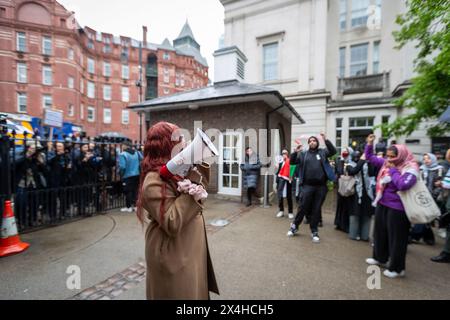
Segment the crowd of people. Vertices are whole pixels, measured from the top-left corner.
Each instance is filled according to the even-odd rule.
[[[10,165],[11,187],[12,192],[15,197],[15,208],[19,229],[35,226],[46,223],[53,223],[66,218],[70,215],[88,215],[105,210],[109,199],[117,199],[114,195],[125,193],[126,207],[121,210],[132,212],[136,207],[136,199],[142,152],[128,140],[120,144],[116,144],[90,140],[74,141],[70,140],[60,141],[46,141],[39,139],[30,139],[19,144],[15,144],[9,149]]]
[[[299,232],[299,227],[305,218],[310,227],[312,243],[320,243],[319,228],[322,224],[322,206],[328,191],[327,184],[330,180],[335,183],[337,196],[335,217],[334,221],[335,229],[346,233],[351,240],[369,242],[373,248],[372,257],[366,260],[367,264],[385,267],[384,275],[391,278],[401,277],[405,275],[405,264],[408,245],[422,241],[429,245],[435,245],[435,233],[432,227],[437,227],[436,235],[445,239],[445,247],[439,255],[431,258],[431,261],[450,263],[450,235],[448,213],[450,206],[450,148],[443,160],[439,161],[436,155],[428,152],[417,160],[407,147],[394,141],[388,146],[381,137],[376,145],[373,133],[367,137],[366,142],[359,150],[354,150],[350,147],[343,147],[339,156],[332,143],[322,133],[320,137],[313,136],[309,138],[305,147],[299,142],[292,154],[283,149],[281,156],[275,166],[279,209],[276,218],[284,217],[284,198],[288,203],[288,216],[292,220],[287,236],[291,237]],[[440,218],[427,224],[411,224],[409,220],[398,192],[410,190],[421,179],[424,183],[441,212]],[[298,204],[296,215],[293,214],[293,197]],[[240,166],[246,176],[250,165]],[[325,143],[325,148],[319,148],[319,138]]]

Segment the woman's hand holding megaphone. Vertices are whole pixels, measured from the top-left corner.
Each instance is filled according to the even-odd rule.
[[[187,193],[194,197],[195,201],[203,200],[207,198],[208,194],[201,184],[200,185],[193,183],[188,179],[184,179],[183,181],[180,181],[176,184],[178,184],[178,191],[183,193]]]

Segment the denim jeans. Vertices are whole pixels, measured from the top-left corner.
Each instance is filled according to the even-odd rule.
[[[349,231],[349,235],[350,239],[354,239],[355,240],[359,236],[361,240],[368,241],[369,239],[369,232],[371,219],[372,218],[365,215],[351,215],[350,218]]]

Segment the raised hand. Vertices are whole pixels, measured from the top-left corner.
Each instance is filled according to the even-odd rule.
[[[376,137],[375,136],[374,134],[370,134],[367,138],[366,140],[369,145],[373,145],[374,142]]]

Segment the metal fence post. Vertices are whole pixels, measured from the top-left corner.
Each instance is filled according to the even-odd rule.
[[[264,193],[263,208],[269,208],[270,206],[268,202],[268,196],[269,184],[268,177],[268,173],[267,170],[264,174]]]

